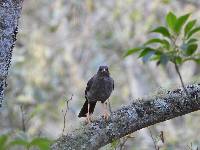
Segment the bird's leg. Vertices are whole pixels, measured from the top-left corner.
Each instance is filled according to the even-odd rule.
[[[90,104],[88,102],[88,106],[87,119],[87,123],[91,123],[89,111],[90,109]]]
[[[108,111],[108,109],[107,102],[103,103],[104,112],[104,116],[103,114],[105,120],[109,120],[108,119],[110,115]]]

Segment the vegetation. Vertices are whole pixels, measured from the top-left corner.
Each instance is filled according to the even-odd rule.
[[[52,141],[48,140],[50,139],[40,137],[32,138],[28,137],[27,134],[26,134],[22,132],[17,132],[19,133],[10,133],[4,134],[0,136],[0,150],[4,150],[13,149],[13,148],[29,150],[35,148],[42,150],[49,150],[51,145]]]
[[[166,15],[166,22],[167,26],[160,26],[150,31],[152,33],[158,33],[162,35],[162,37],[151,38],[145,42],[142,46],[130,49],[125,53],[125,56],[128,56],[137,52],[139,53],[139,57],[137,58],[142,58],[143,62],[147,62],[148,60],[157,61],[157,65],[161,65],[159,64],[165,65],[169,62],[173,63],[178,74],[183,88],[187,95],[187,92],[181,75],[179,69],[178,65],[180,65],[187,61],[191,60],[200,63],[200,53],[196,52],[198,48],[198,43],[200,39],[194,37],[195,33],[199,32],[200,30],[200,26],[195,25],[197,21],[196,19],[192,20],[188,20],[190,15],[191,14],[186,14],[182,16],[178,17],[174,14],[174,13],[170,12]]]

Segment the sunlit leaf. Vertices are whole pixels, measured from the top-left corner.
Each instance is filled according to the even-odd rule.
[[[168,49],[169,49],[170,45],[170,43],[166,40],[164,39],[155,38],[151,39],[144,43],[144,45],[154,44],[155,43],[159,43],[163,45]]]
[[[174,31],[175,24],[177,19],[176,20],[176,16],[171,12],[169,12],[166,17],[166,20],[167,24],[172,31]]]
[[[158,27],[152,30],[151,32],[159,33],[166,37],[170,38],[170,34],[167,28],[163,26],[159,26],[161,27]]]
[[[189,38],[194,34],[200,31],[200,27],[197,27],[193,29],[188,33],[187,38],[188,39]]]
[[[186,25],[184,29],[184,35],[186,36],[189,32],[194,26],[195,25],[197,20],[191,20],[193,21],[189,21]]]
[[[144,48],[142,47],[138,47],[134,48],[127,50],[123,56],[126,57],[135,53],[141,50],[142,49]]]
[[[142,57],[143,57],[149,53],[149,52],[153,51],[153,49],[148,47],[147,47],[139,54],[139,58]]]
[[[180,57],[176,57],[175,60],[177,64],[182,64],[182,58]]]
[[[180,33],[182,26],[184,25],[188,18],[189,18],[190,14],[186,14],[186,15],[181,16],[178,18],[177,19],[174,29],[174,30],[176,33]]]
[[[153,56],[149,59],[152,61],[160,60],[160,56],[162,56],[157,54]]]

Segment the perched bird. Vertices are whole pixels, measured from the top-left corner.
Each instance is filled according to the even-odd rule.
[[[104,112],[104,118],[107,119],[108,119],[109,116],[107,104],[106,100],[110,97],[111,94],[114,89],[114,81],[110,76],[110,74],[107,66],[100,66],[97,73],[88,81],[85,91],[85,98],[86,100],[78,116],[79,117],[87,117],[87,122],[91,123],[89,122],[91,121],[90,114],[91,114],[95,111],[94,110],[96,104],[98,100],[99,101],[103,104]]]

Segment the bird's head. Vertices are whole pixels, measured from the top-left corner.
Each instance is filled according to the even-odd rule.
[[[100,66],[98,70],[97,75],[102,76],[109,76],[109,73],[108,66]]]

